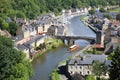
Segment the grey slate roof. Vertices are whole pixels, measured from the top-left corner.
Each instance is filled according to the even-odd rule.
[[[23,44],[31,44],[36,41],[41,39],[46,36],[38,35],[34,37],[31,37],[29,41],[28,41]]]
[[[20,50],[24,50],[27,49],[25,50],[29,49],[24,45],[23,44],[21,45],[19,44],[15,47]]]
[[[104,62],[107,56],[105,55],[95,55],[89,54],[91,55],[87,54],[89,55],[84,55],[82,59],[72,59],[67,63],[70,65],[74,65],[76,62],[79,66],[80,65],[92,64],[93,62],[93,61],[97,60],[101,62]]]
[[[109,66],[111,64],[112,60],[106,60],[105,63],[106,66]]]
[[[23,35],[17,35],[16,37],[12,37],[12,39],[16,42],[22,40],[24,38]]]

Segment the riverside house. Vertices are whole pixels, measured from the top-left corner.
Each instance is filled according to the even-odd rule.
[[[111,60],[106,60],[106,57],[108,56],[104,55],[93,55],[91,54],[89,55],[90,54],[82,56],[82,58],[78,58],[72,59],[67,61],[67,71],[70,76],[74,75],[76,73],[81,74],[79,75],[85,76],[90,74],[94,74],[92,72],[92,66],[95,60],[96,62],[98,60],[100,62],[105,63],[105,64],[108,68],[108,65],[110,65]]]
[[[19,28],[18,32],[20,33],[15,37],[13,37],[13,41],[15,42],[15,47],[20,50],[26,53],[27,57],[31,57],[29,56],[31,55],[36,52],[35,51],[34,49],[36,45],[36,47],[38,46],[42,43],[44,43],[44,38],[45,40],[46,36],[41,34],[46,34],[51,26],[52,25],[59,25],[58,27],[62,25],[62,23],[58,23],[58,20],[56,20],[55,15],[53,13],[49,13],[51,14],[47,14],[42,16],[37,17],[35,20],[27,20],[19,19],[15,18],[15,22],[22,28]],[[57,31],[56,33],[58,33]]]
[[[24,52],[27,56],[27,58],[30,58],[32,54],[33,55],[36,51],[33,49],[36,49],[34,48],[38,46],[42,43],[44,43],[44,39],[47,37],[42,35],[38,35],[36,36],[31,37],[27,40],[24,40],[24,39],[20,41],[18,41],[18,44],[17,42],[15,47],[20,50]]]

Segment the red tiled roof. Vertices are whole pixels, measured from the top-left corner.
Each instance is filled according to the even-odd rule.
[[[114,21],[112,22],[114,26],[116,26],[120,25],[120,22],[118,21]]]
[[[104,48],[104,45],[99,44],[95,44],[94,47],[97,48]]]
[[[120,42],[120,38],[118,38],[118,42]]]

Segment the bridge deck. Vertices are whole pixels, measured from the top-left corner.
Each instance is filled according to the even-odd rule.
[[[66,40],[73,39],[79,39],[90,40],[94,40],[96,39],[92,37],[80,36],[56,36],[57,39],[68,39]]]

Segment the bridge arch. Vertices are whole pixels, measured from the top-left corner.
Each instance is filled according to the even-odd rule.
[[[54,36],[58,39],[60,39],[64,42],[66,39],[68,42],[68,44],[72,44],[70,43],[74,44],[75,42],[75,40],[79,40],[80,39],[85,40],[89,42],[91,43],[89,44],[94,44],[95,42],[95,38],[91,37],[81,36]]]

